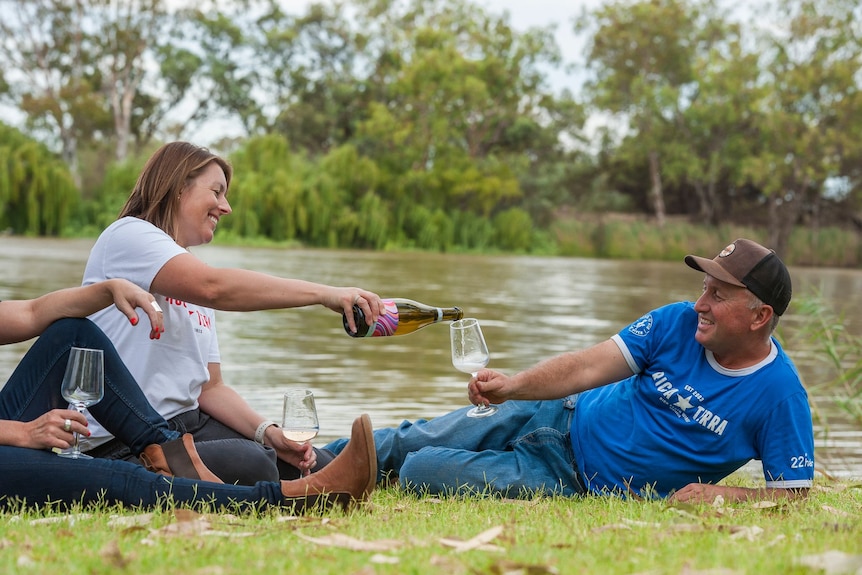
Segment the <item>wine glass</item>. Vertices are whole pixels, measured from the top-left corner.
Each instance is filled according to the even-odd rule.
[[[312,391],[304,389],[289,389],[284,394],[283,414],[282,423],[282,433],[286,439],[299,443],[304,443],[316,437],[319,431],[319,420]]]
[[[478,371],[488,364],[490,355],[478,321],[474,318],[465,318],[453,322],[450,326],[450,332],[452,352],[452,362],[454,367],[461,372],[468,373],[475,377]],[[492,415],[497,412],[498,407],[490,405],[477,405],[466,413],[470,417],[484,417]]]
[[[61,388],[62,397],[70,403],[70,408],[82,412],[89,406],[102,400],[104,393],[104,377],[103,350],[71,347],[69,357]],[[75,431],[73,444],[71,448],[59,452],[59,456],[77,459],[91,459],[92,457],[81,452],[79,446],[79,434]]]

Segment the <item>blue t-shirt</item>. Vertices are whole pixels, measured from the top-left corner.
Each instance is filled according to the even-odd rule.
[[[813,427],[807,396],[793,363],[773,338],[771,354],[758,365],[738,370],[725,369],[694,339],[698,318],[691,301],[666,305],[639,318],[613,337],[636,375],[620,382],[584,392],[578,397],[571,435],[574,450],[586,487],[593,492],[619,491],[666,496],[690,483],[715,483],[753,459],[762,461],[767,488],[808,488],[813,484],[814,462]]]

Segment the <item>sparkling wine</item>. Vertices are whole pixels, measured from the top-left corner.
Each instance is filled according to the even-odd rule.
[[[345,331],[353,337],[372,337],[402,335],[412,333],[431,324],[446,321],[453,321],[463,318],[463,311],[457,307],[440,308],[403,298],[383,299],[385,310],[385,314],[380,315],[377,322],[370,326],[366,323],[364,314],[359,306],[353,306],[353,314],[357,329],[357,333],[351,333],[348,326],[346,316],[342,317]]]
[[[286,439],[299,443],[302,443],[310,440],[314,438],[318,435],[318,429],[282,429],[282,433]]]

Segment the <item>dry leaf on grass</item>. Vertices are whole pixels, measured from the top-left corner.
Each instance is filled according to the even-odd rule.
[[[862,555],[853,555],[835,550],[830,550],[820,554],[807,555],[800,557],[797,561],[798,564],[812,568],[821,570],[827,575],[862,575]]]
[[[597,534],[602,533],[606,531],[619,530],[631,530],[631,526],[621,523],[616,523],[612,524],[609,524],[594,528],[591,531],[592,533]]]
[[[545,574],[556,575],[560,572],[554,566],[546,565],[526,564],[503,560],[491,565],[490,572],[496,575],[543,575]]]
[[[177,509],[174,514],[177,521],[159,529],[154,529],[150,530],[150,535],[158,537],[185,537],[202,536],[243,537],[249,537],[254,535],[254,533],[248,532],[228,532],[215,530],[207,517],[193,511],[185,509]],[[155,542],[149,537],[140,542],[145,545],[151,545]]]
[[[852,515],[847,512],[828,505],[822,505],[821,508],[826,511],[834,515],[845,517]]]
[[[400,559],[396,557],[375,553],[370,559],[370,563],[381,564],[396,564],[400,562]]]
[[[348,549],[358,551],[373,551],[378,552],[391,551],[400,548],[405,544],[402,541],[392,540],[363,541],[343,534],[334,534],[321,537],[312,537],[304,535],[300,533],[296,533],[297,536],[304,540],[318,545],[329,546]]]
[[[778,507],[779,503],[775,501],[767,500],[762,500],[750,504],[750,507],[754,509],[768,509]]]
[[[113,527],[129,528],[130,527],[138,527],[152,523],[154,517],[152,513],[146,513],[144,514],[126,516],[119,516],[115,515],[110,517],[108,521],[108,526]]]
[[[112,540],[105,545],[99,552],[99,554],[106,563],[113,567],[121,569],[125,568],[129,564],[130,559],[123,556],[123,555],[116,540]]]
[[[442,545],[454,548],[457,553],[472,550],[495,551],[505,551],[500,547],[488,544],[503,532],[503,526],[496,526],[485,531],[466,541],[452,538],[442,538],[438,540]]]
[[[680,571],[680,575],[738,575],[744,572],[742,572],[727,568],[714,568],[701,570],[699,569],[692,568],[689,563],[685,563]]]
[[[76,521],[90,518],[93,514],[85,513],[79,514],[70,514],[62,516],[48,517],[30,520],[29,525],[50,524],[68,522],[70,525],[75,523]]]
[[[733,526],[722,527],[719,529],[730,531],[730,539],[739,539],[743,538],[749,541],[753,541],[763,534],[764,529],[758,526],[749,526],[731,525]]]

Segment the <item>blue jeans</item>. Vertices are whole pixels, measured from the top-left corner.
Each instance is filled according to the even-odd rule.
[[[62,458],[48,451],[0,445],[0,509],[25,499],[29,506],[41,506],[53,501],[61,504],[103,502],[150,506],[170,495],[178,503],[210,502],[217,505],[236,503],[245,507],[258,507],[261,502],[276,505],[283,503],[279,482],[261,482],[252,487],[216,484],[186,479],[165,477],[148,471],[140,465],[126,461],[101,459],[79,460]],[[68,407],[60,394],[60,386],[71,346],[97,348],[105,350],[105,394],[103,400],[89,408],[94,417],[138,454],[148,445],[178,438],[181,434],[170,430],[167,423],[151,406],[119,357],[110,341],[96,325],[85,319],[63,319],[52,324],[30,348],[0,392],[0,420],[31,421],[51,409]]]
[[[560,400],[540,401],[509,401],[499,405],[499,413],[485,418],[466,417],[467,407],[430,420],[405,421],[396,428],[379,429],[374,431],[380,479],[390,472],[396,473],[403,489],[421,493],[443,494],[458,493],[491,493],[504,496],[525,496],[544,494],[571,496],[583,493],[569,435],[575,401],[574,396]],[[324,448],[338,454],[347,443],[347,439],[338,439]]]

